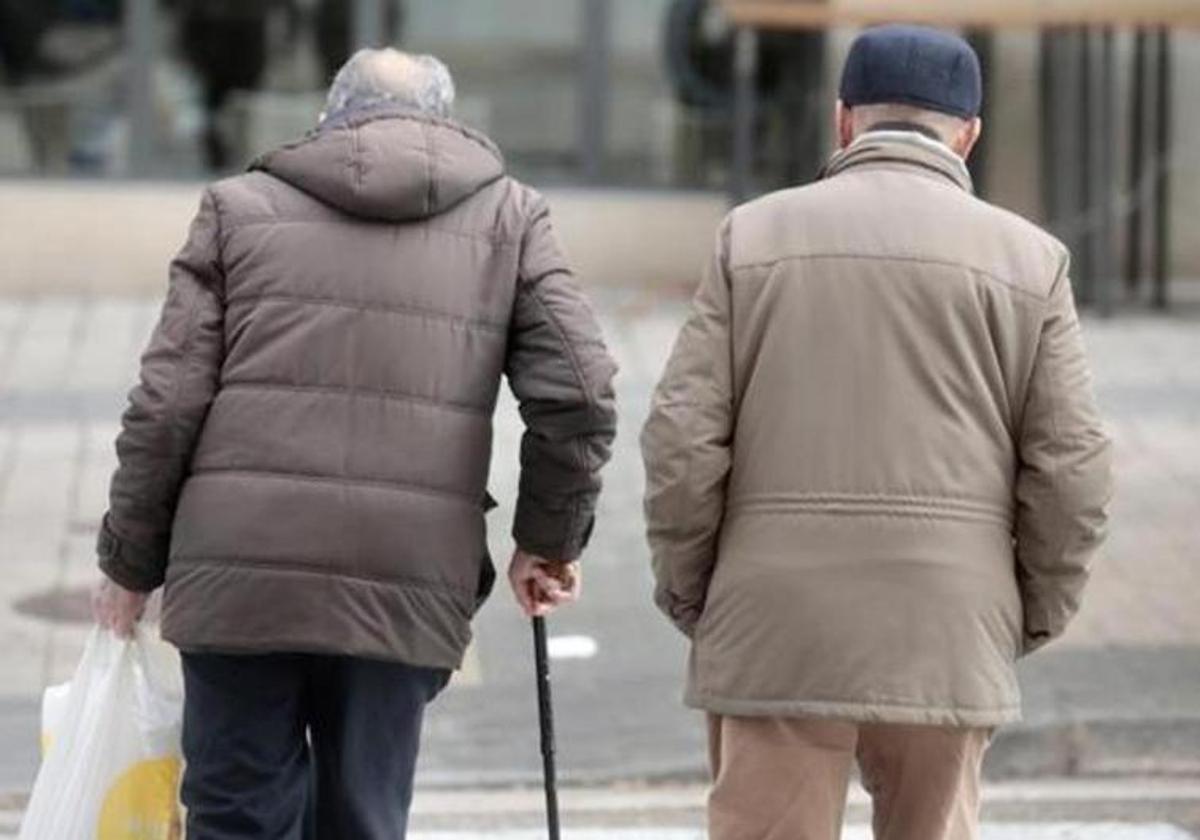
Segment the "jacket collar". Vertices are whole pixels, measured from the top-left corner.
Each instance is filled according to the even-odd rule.
[[[855,167],[910,169],[916,173],[946,181],[968,192],[973,192],[972,180],[963,160],[944,144],[913,130],[887,128],[883,130],[873,130],[863,133],[847,147],[835,153],[820,173],[821,179],[835,176]]]

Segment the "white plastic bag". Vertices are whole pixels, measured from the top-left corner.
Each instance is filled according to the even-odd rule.
[[[176,840],[182,835],[178,799],[182,689],[177,655],[165,644],[152,640],[139,626],[133,640],[123,640],[98,627],[90,637],[72,682],[48,689],[43,699],[43,760],[17,840]]]

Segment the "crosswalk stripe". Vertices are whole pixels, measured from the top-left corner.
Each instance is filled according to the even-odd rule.
[[[1098,823],[1007,823],[984,825],[981,840],[1196,840],[1194,835],[1174,826],[1162,824]],[[564,840],[704,840],[704,832],[698,829],[641,827],[622,829],[566,829],[563,833]],[[543,840],[546,832],[542,829],[483,831],[479,833],[453,831],[415,832],[409,835],[411,840],[493,840]],[[872,835],[869,826],[850,826],[844,831],[842,840],[871,840]]]

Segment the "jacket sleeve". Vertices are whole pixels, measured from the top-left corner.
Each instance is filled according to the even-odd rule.
[[[616,428],[615,398],[612,381],[617,367],[607,352],[595,315],[569,269],[550,222],[549,211],[543,199],[535,197],[522,240],[518,283],[511,320],[506,374],[526,427],[521,446],[521,471],[513,534],[520,549],[557,562],[577,560],[591,536],[596,502],[601,488],[600,469],[609,459]]]
[[[1065,260],[1048,299],[1019,433],[1015,532],[1018,581],[1024,610],[1023,649],[1027,654],[1060,636],[1078,609],[1092,559],[1105,536],[1108,504],[1112,492],[1111,442],[1100,421]]]
[[[174,509],[203,422],[216,390],[223,357],[223,281],[219,258],[217,209],[211,191],[206,191],[184,247],[170,265],[169,287],[161,315],[141,361],[140,382],[131,392],[116,445],[118,466],[111,482],[109,510],[102,522],[98,542],[99,564],[104,573],[127,590],[151,591],[164,581]]]
[[[690,314],[680,333],[652,400],[650,414],[640,438],[646,476],[645,512],[654,573],[656,605],[689,637],[702,611],[716,557],[716,543],[724,513],[726,480],[731,466],[731,442],[734,424],[730,290],[727,260],[728,221],[722,226],[713,259],[692,302]]]

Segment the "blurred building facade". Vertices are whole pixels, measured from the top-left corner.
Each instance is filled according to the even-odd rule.
[[[730,176],[732,32],[716,3],[703,0],[118,0],[0,0],[0,178],[199,180],[240,169],[260,151],[301,134],[315,123],[328,79],[356,43],[388,44],[439,55],[451,66],[459,87],[459,118],[489,133],[504,150],[514,173],[541,186],[590,186],[722,192]],[[809,180],[826,154],[837,71],[853,30],[767,35],[760,46],[758,84],[762,107],[756,126],[755,188],[764,190]],[[1037,220],[1069,225],[1047,210],[1041,156],[1040,32],[1002,29],[988,38],[988,146],[980,177],[988,198]],[[1175,114],[1171,152],[1160,164],[1172,170],[1172,277],[1200,277],[1200,241],[1184,233],[1200,215],[1200,110],[1190,106],[1192,82],[1200,81],[1200,36],[1182,31],[1174,37]],[[1118,86],[1127,85],[1134,36],[1120,30],[1114,35]],[[1124,137],[1114,147],[1119,162],[1127,159]]]

